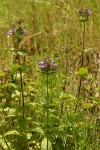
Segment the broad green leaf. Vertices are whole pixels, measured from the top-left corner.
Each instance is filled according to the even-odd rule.
[[[9,107],[5,107],[7,108],[4,108],[4,112],[8,111],[9,109]]]
[[[16,109],[14,108],[10,108],[8,114],[7,118],[8,117],[11,117],[16,116]]]
[[[41,127],[38,126],[38,127],[31,129],[27,130],[27,132],[29,132],[30,134],[30,132],[34,133],[31,138],[30,141],[30,142],[41,139],[44,137],[44,132]]]
[[[88,68],[82,67],[77,71],[76,75],[80,77],[84,77],[88,75]]]
[[[44,133],[41,127],[38,127],[34,128],[27,131],[32,131],[37,133],[41,133],[43,136]]]
[[[20,135],[18,131],[14,130],[13,130],[6,132],[4,135],[4,137],[12,135]]]

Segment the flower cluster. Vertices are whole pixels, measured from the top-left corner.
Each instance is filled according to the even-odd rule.
[[[16,36],[23,35],[27,35],[28,31],[22,28],[24,27],[22,25],[23,21],[24,20],[20,19],[18,20],[18,24],[17,29],[15,25],[16,24],[12,24],[12,27],[7,33],[10,35],[14,34]]]
[[[41,69],[43,73],[53,73],[57,71],[58,69],[56,63],[53,61],[52,63],[50,60],[46,60],[43,62],[39,62],[40,69]]]
[[[90,16],[91,12],[88,8],[84,9],[79,9],[78,12],[80,16],[80,21],[84,22],[87,21],[89,16]]]

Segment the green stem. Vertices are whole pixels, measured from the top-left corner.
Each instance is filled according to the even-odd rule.
[[[23,83],[22,70],[20,70],[20,81],[21,93],[21,97],[23,109],[23,119],[24,117],[24,96],[23,87]],[[20,61],[20,57],[19,60],[19,65],[21,65]]]
[[[61,110],[59,118],[60,120],[62,117],[64,106],[64,99],[61,104]]]
[[[49,80],[48,76],[49,76],[47,72],[47,150],[49,149],[49,142],[48,138],[49,126],[49,107],[48,109],[49,101],[49,91],[48,93],[49,89]]]
[[[85,22],[82,23],[84,23],[83,26],[84,24],[83,31],[83,37],[82,50],[82,54],[81,67],[85,66],[84,65],[84,56],[85,42]],[[79,86],[78,91],[77,98],[79,99],[82,85],[82,78],[80,78]],[[78,101],[75,108],[75,113],[76,113],[79,101],[78,99]]]
[[[9,146],[5,138],[4,139],[4,140],[8,149],[9,150],[10,150]]]
[[[84,65],[84,55],[85,43],[85,22],[82,23],[84,23],[83,26],[84,24],[83,31],[83,38],[82,51],[82,58],[81,67],[85,66]]]
[[[67,68],[68,64],[67,59],[67,51],[66,54],[66,81],[67,79]]]
[[[21,90],[21,96],[23,109],[23,119],[24,117],[24,99],[23,86],[23,80],[22,75],[22,71],[20,71],[20,78]]]

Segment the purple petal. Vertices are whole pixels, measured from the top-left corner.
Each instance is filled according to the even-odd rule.
[[[25,35],[27,35],[28,31],[26,30],[24,30],[23,33]]]
[[[90,10],[86,8],[86,14],[89,15],[91,14],[91,11]]]
[[[46,68],[45,64],[44,66],[40,66],[41,69],[45,69]]]
[[[13,33],[12,29],[11,31],[10,29],[7,33],[10,35],[14,34]]]
[[[44,65],[44,62],[39,62],[39,65]]]
[[[51,65],[54,67],[56,67],[56,63],[54,62],[53,61]]]

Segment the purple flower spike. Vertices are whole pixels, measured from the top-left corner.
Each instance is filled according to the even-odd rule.
[[[43,62],[39,62],[40,68],[41,69],[43,73],[52,73],[57,71],[58,70],[57,67],[56,63],[53,61],[54,62],[50,62],[49,58],[47,61],[47,59]]]
[[[10,35],[14,34],[13,33],[13,30],[9,30],[7,33]]]
[[[24,35],[27,35],[28,33],[27,29],[26,31],[25,29],[23,32]]]
[[[10,35],[14,34],[17,39],[19,35],[20,36],[27,35],[28,31],[24,29],[23,28],[23,24],[22,26],[23,21],[24,20],[20,18],[18,21],[18,25],[16,27],[15,24],[12,24],[12,26],[11,31],[10,29],[7,33]]]
[[[86,8],[86,13],[88,17],[91,13],[91,11],[90,10]]]
[[[78,12],[80,16],[80,21],[82,22],[86,22],[88,19],[91,13],[91,11],[87,8],[84,9],[82,8],[78,10]]]

